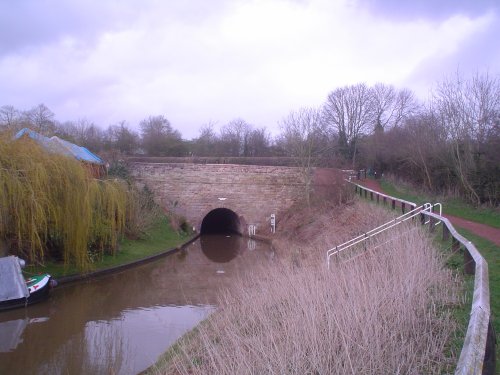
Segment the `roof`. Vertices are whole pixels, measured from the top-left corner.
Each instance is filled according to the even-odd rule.
[[[72,143],[55,136],[48,138],[28,128],[24,128],[17,133],[13,138],[18,139],[24,136],[28,136],[39,144],[48,151],[51,152],[72,157],[80,161],[97,164],[104,164],[103,160],[101,159],[86,148]]]

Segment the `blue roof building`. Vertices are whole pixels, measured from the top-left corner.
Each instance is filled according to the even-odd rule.
[[[48,151],[55,153],[73,157],[78,160],[81,161],[94,164],[99,164],[104,165],[104,161],[86,148],[72,143],[55,136],[48,138],[28,128],[22,128],[14,137],[15,139],[19,139],[24,136],[27,136],[35,141]]]

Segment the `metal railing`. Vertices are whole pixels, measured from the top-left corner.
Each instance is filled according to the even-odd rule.
[[[464,249],[464,272],[467,274],[475,274],[471,311],[468,326],[464,342],[456,368],[455,374],[495,374],[495,348],[496,340],[491,319],[488,271],[488,264],[476,248],[474,244],[458,233],[451,223],[448,219],[434,213],[428,212],[422,213],[429,218],[430,222],[429,231],[434,231],[433,223],[438,221],[443,223],[442,239],[445,241],[449,240],[451,234],[453,251],[459,251],[461,244]]]
[[[492,323],[490,304],[490,298],[487,262],[482,256],[471,241],[459,234],[448,219],[442,216],[442,205],[438,203],[434,204],[427,203],[419,207],[414,203],[380,193],[353,183],[356,192],[367,198],[369,193],[371,199],[380,202],[381,197],[385,204],[388,200],[392,202],[392,208],[396,209],[396,202],[400,205],[403,215],[368,232],[327,251],[327,263],[329,267],[330,257],[348,249],[382,232],[390,229],[402,222],[419,215],[423,218],[420,222],[424,225],[429,224],[429,231],[434,232],[437,225],[442,224],[442,241],[449,241],[451,236],[452,243],[451,247],[453,251],[458,252],[462,246],[464,250],[464,273],[475,275],[473,296],[470,317],[466,334],[456,369],[454,374],[494,374],[496,361],[495,354],[496,338]],[[406,206],[412,209],[405,214]],[[436,207],[440,214],[432,212]]]
[[[421,215],[423,211],[431,212],[434,206],[440,207],[442,206],[439,204],[426,203],[409,211],[398,217],[375,228],[352,239],[334,247],[328,250],[326,254],[328,269],[330,266],[330,257],[337,256],[341,253],[382,233],[417,216]]]

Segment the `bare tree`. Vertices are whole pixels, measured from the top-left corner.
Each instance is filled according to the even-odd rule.
[[[267,156],[270,152],[269,150],[271,142],[269,134],[265,128],[258,129],[254,129],[249,132],[247,139],[247,148],[246,146],[247,156]]]
[[[453,168],[465,192],[470,200],[478,205],[481,201],[478,184],[476,180],[478,176],[484,160],[483,148],[488,135],[497,124],[498,115],[500,111],[500,80],[498,76],[492,77],[488,74],[477,74],[469,80],[464,80],[457,71],[455,76],[439,82],[434,93],[433,103],[443,126],[447,132],[450,145],[450,155],[453,161]]]
[[[281,134],[281,138],[280,142],[288,155],[295,158],[298,165],[301,169],[304,180],[305,195],[307,203],[309,206],[312,186],[313,170],[317,157],[321,155],[322,150],[319,148],[321,144],[321,136],[323,129],[322,115],[321,110],[310,108],[302,108],[297,111],[293,111],[285,118],[280,122]]]
[[[377,83],[371,90],[372,97],[373,125],[373,134],[363,141],[364,156],[365,160],[374,170],[379,172],[379,176],[387,167],[387,156],[388,152],[387,147],[391,147],[386,142],[388,138],[384,136],[387,131],[403,125],[408,120],[416,117],[420,109],[420,107],[412,92],[406,89],[396,90],[393,86]]]
[[[168,120],[164,116],[161,115],[157,116],[152,116],[140,122],[140,125],[142,137],[142,145],[147,154],[154,156],[181,156],[185,154],[186,149],[179,131],[174,129],[173,128]]]
[[[193,140],[193,151],[195,155],[202,156],[215,156],[217,152],[217,145],[219,140],[214,130],[214,122],[210,122],[200,127],[200,133],[199,137]]]
[[[46,105],[42,103],[28,111],[24,112],[25,121],[29,123],[30,126],[34,128],[34,130],[44,135],[48,135],[55,130],[55,115]]]
[[[20,116],[20,112],[11,105],[5,105],[0,108],[0,128],[7,130],[14,131],[19,130],[21,121]]]
[[[369,88],[365,83],[355,85],[342,87],[335,90],[329,94],[326,102],[323,107],[324,116],[330,130],[338,134],[339,150],[344,157],[351,160],[353,166],[355,166],[358,143],[360,136],[369,130],[369,126],[373,121],[373,97]]]
[[[133,154],[137,149],[139,145],[139,137],[138,133],[130,129],[126,121],[123,120],[115,125],[110,125],[106,132],[107,143],[108,141],[110,148],[117,150],[127,155]]]
[[[223,148],[222,151],[225,156],[248,156],[248,138],[252,128],[252,126],[242,119],[238,118],[231,121],[227,124],[223,126],[220,132],[220,141]]]
[[[431,191],[435,191],[435,178],[439,176],[439,171],[448,169],[445,168],[447,160],[443,154],[445,151],[444,145],[446,145],[446,134],[441,126],[439,126],[438,121],[432,112],[415,116],[407,120],[404,129],[404,139],[400,139],[398,143],[406,146],[399,147],[399,156],[401,164],[405,164],[409,166],[410,173],[415,173],[414,179],[420,178],[424,186]],[[411,148],[406,145],[411,143]],[[392,147],[389,143],[387,146]]]
[[[391,85],[386,85],[378,82],[371,90],[372,94],[372,99],[374,122],[374,132],[383,131],[390,128],[398,126],[406,119],[413,115],[415,115],[418,109],[418,104],[412,91],[407,89],[397,90]]]
[[[75,121],[68,121],[62,125],[59,134],[65,138],[69,138],[78,145],[83,146],[95,152],[102,150],[104,143],[104,132],[97,125],[85,118],[81,118]]]

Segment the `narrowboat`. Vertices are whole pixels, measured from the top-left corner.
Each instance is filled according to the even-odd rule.
[[[24,260],[14,256],[0,257],[0,311],[10,309],[21,307],[25,307],[31,304],[39,302],[48,298],[51,289],[58,284],[49,274],[43,274],[34,276],[24,277],[22,270],[25,264]]]

